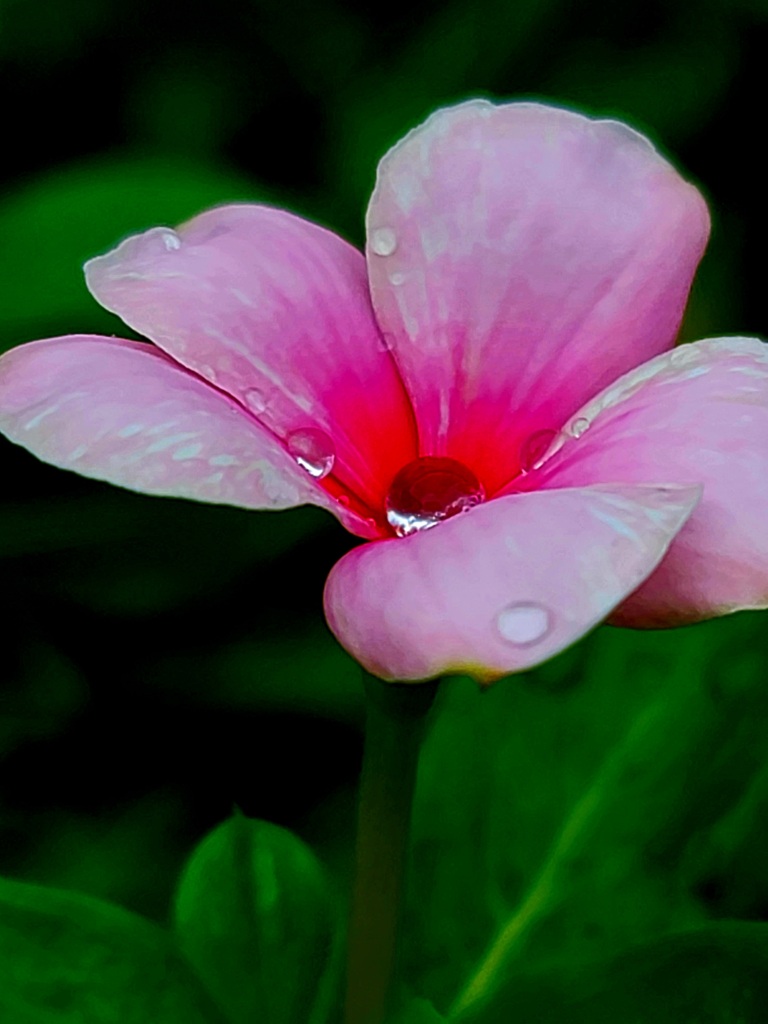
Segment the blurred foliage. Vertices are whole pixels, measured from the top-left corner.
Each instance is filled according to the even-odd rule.
[[[499,1024],[503,1021],[522,1019],[528,1024],[619,1024],[704,1024],[758,1024],[765,1019],[768,992],[768,924],[731,922],[712,925],[636,946],[595,965],[576,970],[564,985],[562,977],[546,972],[512,980],[496,998],[460,1018],[462,1024]]]
[[[360,244],[365,204],[382,151],[436,106],[471,95],[538,97],[624,118],[648,132],[709,195],[714,217],[713,240],[693,293],[682,336],[766,332],[763,300],[764,167],[754,154],[768,27],[766,0],[655,0],[616,5],[558,0],[422,0],[365,8],[346,0],[220,0],[215,10],[171,0],[152,11],[110,0],[0,0],[0,83],[6,103],[0,210],[0,351],[31,338],[74,332],[126,333],[88,297],[80,272],[82,261],[147,225],[178,222],[213,203],[242,199],[273,201],[328,224]],[[359,670],[330,639],[321,617],[323,579],[350,541],[322,512],[258,514],[145,498],[57,472],[2,441],[4,494],[0,510],[4,666],[0,695],[0,873],[81,890],[164,920],[179,868],[196,840],[238,803],[249,813],[296,828],[315,843],[344,885],[360,722]],[[479,695],[465,680],[449,684],[425,760],[415,855],[421,905],[412,909],[408,976],[423,997],[406,1012],[408,1022],[437,1022],[461,983],[452,965],[478,963],[493,933],[513,923],[508,969],[533,962],[554,993],[567,982],[563,961],[580,965],[579,998],[598,1021],[588,990],[617,946],[715,918],[768,919],[768,790],[765,619],[744,615],[664,636],[602,630],[543,669]],[[653,952],[646,974],[615,968],[624,988],[661,986],[666,960]]]
[[[266,1019],[272,1024],[325,1024],[332,1004],[339,1004],[339,930],[334,898],[324,873],[311,850],[287,830],[237,815],[217,828],[201,842],[186,865],[175,900],[174,919],[177,941],[232,1024],[248,1024]]]
[[[492,989],[511,974],[550,967],[552,975],[602,959],[639,940],[698,925],[709,917],[760,916],[768,909],[765,863],[753,860],[749,880],[743,860],[733,878],[730,858],[756,823],[755,812],[768,798],[768,691],[765,687],[768,649],[754,645],[755,629],[764,630],[760,612],[673,633],[628,634],[606,628],[515,684],[498,685],[483,693],[467,680],[446,683],[424,754],[416,816],[412,907],[406,932],[408,973],[412,988],[444,1009],[468,1001],[474,985]],[[733,905],[729,887],[735,884],[753,895],[751,910]],[[455,964],[475,965],[472,984]]]
[[[92,899],[37,886],[2,880],[0,884],[0,1015],[11,1024],[146,1024],[148,1020],[161,1024],[224,1024],[215,1008],[163,929],[119,908]]]

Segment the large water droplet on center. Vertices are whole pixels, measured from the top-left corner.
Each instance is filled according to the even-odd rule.
[[[387,496],[386,507],[387,520],[397,536],[403,536],[432,527],[446,519],[467,511],[483,501],[485,497],[484,489],[473,472],[457,460],[443,457],[425,456],[409,463],[395,476]]]
[[[288,451],[302,469],[315,479],[320,480],[324,478],[332,471],[335,460],[335,447],[331,438],[322,430],[315,428],[303,428],[289,433],[286,442]]]

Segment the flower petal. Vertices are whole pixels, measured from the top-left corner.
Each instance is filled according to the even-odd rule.
[[[419,534],[400,539],[375,542],[353,549],[333,569],[326,584],[325,607],[330,627],[343,646],[371,672],[388,680],[420,680],[448,672],[466,672],[486,682],[507,673],[526,669],[556,654],[598,623],[655,568],[698,500],[700,488],[616,486],[518,494],[496,499]]]
[[[128,239],[115,250],[86,264],[87,284],[99,302],[176,359],[240,401],[282,441],[295,430],[321,430],[332,439],[336,458],[331,478],[323,484],[350,492],[371,509],[382,509],[387,488],[398,469],[415,455],[415,439],[409,403],[392,357],[383,347],[371,310],[364,257],[333,233],[279,209],[243,204],[209,210],[174,231],[161,227]]]
[[[682,346],[635,369],[575,414],[590,425],[580,438],[567,440],[539,471],[524,479],[525,487],[559,488],[611,482],[651,483],[664,480],[704,484],[703,499],[659,568],[615,614],[614,622],[635,626],[675,625],[740,609],[768,607],[768,345],[754,338],[719,338]]]
[[[280,444],[236,402],[180,366],[150,344],[93,336],[71,336],[32,342],[9,351],[0,360],[0,431],[47,462],[139,491],[256,508],[284,508],[305,503],[322,504],[348,516],[285,452]]]
[[[708,237],[709,219],[702,197],[637,133],[623,125],[533,103],[498,105],[476,100],[436,113],[384,157],[368,213],[368,258],[374,309],[385,337],[392,346],[416,410],[422,454],[448,454],[473,468],[491,494],[517,473],[523,440],[535,431],[559,428],[568,416],[617,376],[669,347],[675,337],[694,272]]]

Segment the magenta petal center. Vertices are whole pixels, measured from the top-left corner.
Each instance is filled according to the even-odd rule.
[[[451,458],[427,456],[412,461],[400,470],[391,484],[386,501],[387,520],[397,536],[404,536],[429,528],[444,520],[469,510],[485,500],[484,488],[473,472],[460,462]]]

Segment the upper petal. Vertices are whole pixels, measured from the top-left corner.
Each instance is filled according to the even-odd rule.
[[[519,482],[526,487],[555,488],[618,481],[645,483],[667,480],[703,484],[703,499],[655,573],[619,608],[614,621],[633,626],[671,625],[745,608],[767,607],[768,595],[768,345],[754,338],[719,338],[683,346],[635,369],[575,414],[589,428],[577,439],[567,439],[540,470]]]
[[[701,196],[636,132],[613,121],[596,121],[568,111],[532,103],[500,105],[473,101],[434,114],[383,158],[368,213],[368,260],[374,306],[379,323],[395,354],[415,406],[423,454],[448,454],[474,468],[491,494],[518,471],[521,445],[533,431],[559,427],[567,416],[617,376],[667,348],[676,336],[691,280],[708,238],[709,217]]]
[[[536,665],[570,644],[601,620],[654,569],[698,500],[700,488],[616,486],[517,494],[499,498],[426,531],[401,539],[380,541],[355,548],[334,567],[326,584],[325,607],[329,625],[341,643],[371,672],[388,680],[419,680],[447,672],[466,672],[483,681]]]
[[[9,351],[0,360],[0,431],[47,462],[139,491],[256,508],[284,508],[303,503],[323,504],[348,517],[352,513],[339,507],[289,457],[279,443],[229,396],[221,393],[149,344],[94,336],[71,336],[32,342]]]
[[[293,430],[319,429],[332,439],[336,457],[333,473],[323,485],[359,500],[372,509],[382,509],[387,486],[401,465],[414,456],[415,442],[410,407],[391,355],[383,348],[371,310],[364,256],[333,233],[279,209],[241,204],[209,210],[174,231],[158,228],[124,241],[116,250],[85,265],[88,285],[99,302],[176,359],[240,401],[283,442]]]

